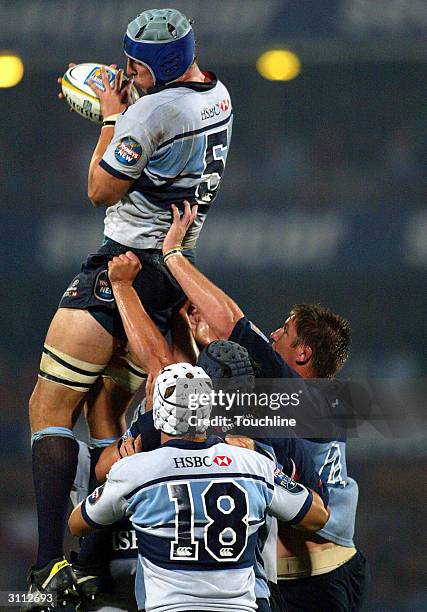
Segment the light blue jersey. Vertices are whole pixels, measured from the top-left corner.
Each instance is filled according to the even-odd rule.
[[[258,530],[265,524],[267,512],[290,524],[300,522],[311,506],[312,494],[302,486],[282,476],[280,486],[274,484],[276,463],[258,453],[225,444],[220,438],[212,437],[202,443],[179,439],[169,441],[156,450],[131,456],[115,463],[106,482],[82,503],[82,515],[90,525],[97,527],[113,523],[126,515],[130,517],[137,534],[141,573],[136,585],[137,604],[150,612],[181,612],[187,610],[237,612],[250,612],[256,609],[254,564]]]
[[[330,516],[324,528],[316,532],[323,537],[339,545],[347,547],[354,547],[353,539],[354,535],[356,514],[358,499],[358,486],[356,481],[347,475],[346,456],[346,443],[342,441],[324,441],[303,439],[302,441],[311,457],[318,473],[329,490],[329,500]]]
[[[225,167],[232,132],[232,108],[228,89],[210,73],[205,83],[189,82],[176,82],[152,89],[117,118],[114,135],[100,163],[101,167],[110,174],[120,179],[135,181],[128,193],[116,204],[107,208],[105,222],[105,235],[121,244],[139,249],[160,248],[171,221],[171,204],[188,200],[199,205],[198,217],[187,233],[184,246],[190,248],[194,247],[208,210],[217,195]]]

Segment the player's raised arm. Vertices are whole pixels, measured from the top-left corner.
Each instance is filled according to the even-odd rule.
[[[133,282],[141,269],[141,265],[137,256],[129,250],[128,252],[112,259],[108,266],[108,272],[114,295],[122,320],[132,355],[142,368],[148,373],[156,374],[164,367],[173,362],[172,353],[165,339],[145,310],[133,286]]]
[[[100,101],[102,115],[104,120],[100,135],[90,163],[88,177],[88,197],[95,206],[108,206],[116,204],[127,192],[134,181],[115,177],[104,170],[99,164],[113,136],[117,116],[122,113],[128,105],[129,92],[132,84],[130,79],[122,88],[123,78],[123,70],[118,71],[116,77],[111,85],[107,75],[105,66],[101,66],[101,72],[104,91],[101,90],[90,81],[88,83]]]
[[[196,218],[197,212],[197,205],[191,209],[189,202],[184,201],[184,212],[181,218],[177,207],[172,204],[173,222],[165,238],[163,245],[163,253],[164,261],[169,270],[178,282],[192,304],[196,306],[203,318],[218,338],[228,339],[237,321],[244,316],[239,306],[225,293],[215,285],[186,259],[182,254],[182,243],[188,229]]]

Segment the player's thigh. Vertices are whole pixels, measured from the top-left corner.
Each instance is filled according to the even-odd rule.
[[[49,345],[73,358],[96,364],[106,364],[110,359],[117,342],[109,332],[104,329],[88,310],[67,308],[59,308],[54,315],[46,336],[45,344]]]
[[[46,337],[43,358],[54,362],[54,374],[46,373],[44,377],[39,377],[30,400],[30,424],[33,431],[50,426],[72,427],[77,413],[81,407],[83,398],[97,377],[97,369],[101,371],[111,358],[114,347],[117,342],[94,318],[88,311],[83,310],[59,308],[54,316]],[[89,376],[81,373],[90,368]]]
[[[86,397],[85,408],[86,418],[88,425],[90,434],[92,438],[102,439],[121,436],[126,429],[126,419],[125,417],[128,405],[134,395],[130,390],[125,388],[108,376],[100,376],[99,378]]]

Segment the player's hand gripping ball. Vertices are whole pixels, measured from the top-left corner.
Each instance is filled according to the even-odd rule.
[[[72,110],[95,123],[101,123],[103,119],[101,113],[100,103],[88,83],[90,79],[101,91],[104,91],[104,86],[102,82],[101,69],[101,64],[93,63],[85,63],[72,66],[67,70],[62,78],[61,87],[64,96]],[[113,83],[118,71],[112,67],[105,67],[110,84]],[[131,103],[135,102],[140,96],[133,84],[130,89],[130,99]]]

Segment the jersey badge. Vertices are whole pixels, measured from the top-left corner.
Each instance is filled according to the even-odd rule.
[[[299,493],[304,490],[302,486],[293,480],[288,476],[278,469],[274,470],[274,480],[275,484],[284,488],[288,491],[292,493]]]
[[[78,297],[78,290],[79,278],[75,278],[67,289],[64,293],[63,297],[67,297],[72,298]]]
[[[108,276],[107,270],[102,270],[98,275],[95,282],[94,290],[94,294],[96,298],[102,301],[107,302],[113,302],[114,299],[111,286],[109,281]]]
[[[93,493],[88,497],[88,501],[90,505],[94,505],[100,498],[102,495],[104,489],[104,485],[101,485],[93,491]]]
[[[137,141],[130,137],[126,137],[121,139],[119,143],[116,147],[114,153],[116,160],[120,163],[126,166],[133,166],[141,159],[142,155],[142,147]]]

